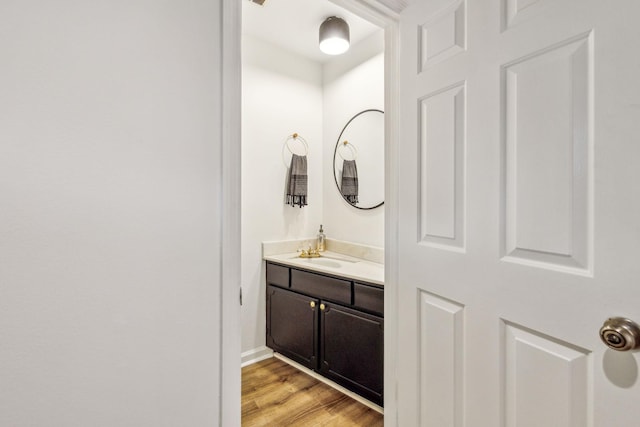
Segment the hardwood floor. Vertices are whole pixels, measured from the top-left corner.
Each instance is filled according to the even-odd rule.
[[[377,412],[276,358],[271,358],[242,368],[242,427],[266,427],[295,426],[299,427],[332,426],[338,427],[361,426],[383,426],[383,416]]]

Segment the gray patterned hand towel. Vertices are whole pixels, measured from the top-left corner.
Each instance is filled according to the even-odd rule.
[[[344,197],[349,203],[354,204],[358,203],[358,177],[357,168],[355,160],[344,160],[343,164],[341,186],[341,192]]]
[[[287,187],[287,191],[286,204],[293,206],[298,205],[300,208],[307,205],[307,183],[308,179],[307,174],[307,160],[306,156],[299,156],[293,153],[291,160],[291,164],[289,170],[289,179]]]

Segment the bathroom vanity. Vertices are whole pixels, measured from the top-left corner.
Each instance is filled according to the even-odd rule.
[[[368,282],[360,279],[367,277],[366,266],[356,267],[356,262],[345,263],[344,274],[340,273],[340,268],[334,268],[341,263],[334,259],[301,260],[294,257],[266,257],[266,304],[266,341],[268,347],[381,406],[383,399],[384,286],[380,283]]]

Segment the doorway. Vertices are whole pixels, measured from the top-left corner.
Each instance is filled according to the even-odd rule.
[[[279,37],[291,38],[302,37],[298,24],[303,24],[304,20],[299,13],[293,13],[294,17],[282,25],[267,16],[261,24],[251,20],[251,31],[245,31],[247,24],[243,17],[243,172],[243,181],[249,188],[243,186],[242,233],[242,287],[243,295],[242,320],[243,363],[270,356],[270,351],[264,345],[264,306],[265,296],[264,269],[261,265],[260,241],[313,235],[323,216],[322,210],[310,206],[303,211],[283,208],[282,198],[276,195],[261,203],[253,196],[258,188],[264,194],[264,188],[273,188],[282,193],[285,172],[280,148],[287,135],[297,132],[309,139],[322,135],[310,147],[310,154],[316,157],[315,169],[321,173],[331,168],[326,141],[333,145],[340,128],[327,126],[321,121],[325,115],[321,106],[325,100],[323,89],[327,77],[322,73],[323,65],[315,66],[306,58],[297,61],[291,54],[295,47],[285,52],[277,46]],[[327,4],[335,10],[337,2],[342,8],[338,13],[352,17],[352,22],[363,21],[365,25],[376,27],[377,33],[368,35],[351,43],[363,59],[373,51],[375,41],[383,44],[384,52],[379,59],[384,89],[381,95],[381,106],[365,105],[385,111],[385,170],[389,173],[394,171],[395,148],[389,143],[396,139],[395,88],[387,86],[390,81],[394,81],[397,67],[395,45],[397,38],[395,21],[386,14],[356,1],[341,1]],[[385,180],[385,213],[381,221],[383,225],[382,244],[387,250],[387,266],[386,283],[391,284],[394,268],[391,262],[394,245],[385,236],[394,236],[393,229],[396,216],[393,212],[395,192],[390,190],[394,180],[387,176]],[[395,334],[387,333],[385,338],[386,384],[393,384],[393,354]],[[388,286],[385,297],[389,319],[385,330],[393,331],[395,310],[392,302],[396,300],[392,286]],[[277,7],[268,1],[262,6],[249,2],[243,2],[243,13],[268,15],[270,7]],[[270,114],[279,111],[294,111],[299,119],[283,125]],[[317,51],[317,31],[322,19],[315,19],[308,25],[314,41],[313,49]],[[324,176],[319,183],[322,194],[336,190],[327,184],[328,178]],[[259,29],[263,24],[272,38],[259,36]],[[388,413],[394,407],[392,394],[387,394]],[[285,83],[290,84],[293,79],[296,83],[288,90],[277,90]],[[269,170],[258,178],[254,174],[264,166]],[[293,0],[292,4],[302,8],[301,2]],[[257,212],[261,217],[259,221],[252,221]],[[268,218],[270,212],[276,212],[275,218]],[[279,33],[273,28],[287,28]],[[244,118],[248,115],[254,118],[249,122]],[[251,148],[247,149],[246,141],[251,141]],[[334,73],[340,72],[339,67],[334,66]],[[256,71],[257,66],[263,66],[261,72]],[[307,129],[306,134],[300,129]]]

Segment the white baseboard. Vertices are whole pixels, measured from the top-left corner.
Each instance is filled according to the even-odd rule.
[[[376,404],[349,390],[324,377],[304,366],[278,353],[273,353],[273,357],[277,358],[320,381],[341,392],[366,406],[384,415],[384,409]]]
[[[258,362],[269,358],[273,357],[274,352],[269,348],[265,346],[262,346],[257,348],[246,351],[241,354],[241,368]]]

